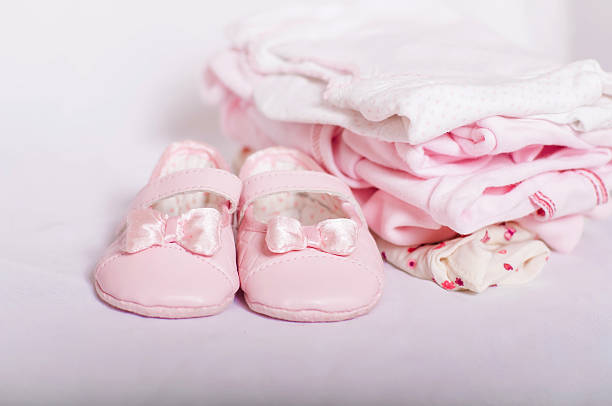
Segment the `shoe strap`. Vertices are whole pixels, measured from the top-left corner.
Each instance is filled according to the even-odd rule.
[[[286,192],[326,193],[338,197],[351,205],[358,216],[363,220],[363,216],[349,188],[346,184],[336,177],[323,172],[298,170],[296,171],[271,171],[265,172],[251,176],[243,180],[243,186],[239,206],[239,220],[241,220],[248,208],[256,199],[277,193]]]
[[[138,193],[131,206],[130,210],[149,207],[157,201],[186,192],[199,191],[211,192],[225,197],[230,202],[229,213],[233,213],[236,209],[239,201],[242,187],[242,182],[238,177],[225,170],[213,168],[199,168],[195,169],[189,169],[180,171],[155,179],[148,184]]]

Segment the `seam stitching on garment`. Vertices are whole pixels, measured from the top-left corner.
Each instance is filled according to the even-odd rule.
[[[604,182],[602,180],[596,173],[590,170],[582,168],[582,169],[575,170],[575,172],[587,178],[591,183],[595,189],[597,196],[597,205],[609,202],[608,201],[608,192]]]
[[[536,194],[537,198],[550,209],[548,210],[551,218],[554,213],[554,209],[550,201],[545,198],[543,194],[539,191]]]
[[[552,216],[551,211],[552,209],[547,202],[543,201],[538,195],[537,192],[529,196],[529,198],[533,204],[542,209],[546,212],[546,218],[550,218]]]
[[[538,191],[539,196],[545,201],[546,201],[551,205],[552,211],[551,216],[555,214],[557,210],[556,205],[552,199],[546,195],[541,191]]]

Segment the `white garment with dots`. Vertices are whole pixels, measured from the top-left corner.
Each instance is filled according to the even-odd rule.
[[[400,1],[392,7],[382,7],[374,1],[341,5],[280,9],[242,20],[229,30],[233,46],[213,58],[207,70],[208,96],[221,94],[223,85],[244,100],[252,100],[265,116],[274,120],[337,125],[361,135],[414,144],[425,142],[456,128],[490,116],[521,117],[533,116],[587,131],[612,127],[612,75],[603,71],[595,60],[582,60],[563,66],[527,54],[489,30],[463,18],[441,6]]]

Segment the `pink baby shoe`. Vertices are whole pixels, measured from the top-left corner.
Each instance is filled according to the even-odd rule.
[[[239,286],[235,257],[235,245],[232,224],[232,214],[236,209],[242,186],[240,179],[226,170],[227,166],[217,152],[207,145],[190,141],[172,144],[167,148],[153,172],[148,184],[139,192],[131,206],[118,236],[109,248],[95,270],[95,287],[100,298],[115,307],[145,316],[168,318],[200,317],[219,313],[231,302]]]
[[[367,313],[377,302],[382,294],[383,280],[382,260],[359,207],[348,187],[337,178],[326,173],[308,156],[295,150],[274,146],[255,153],[246,159],[240,172],[243,188],[239,206],[238,263],[241,285],[247,304],[252,310],[273,317],[293,321],[335,321],[348,319]]]

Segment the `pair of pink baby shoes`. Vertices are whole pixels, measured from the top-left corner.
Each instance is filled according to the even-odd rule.
[[[348,187],[337,178],[327,174],[308,156],[295,150],[277,147],[256,152],[247,158],[238,177],[232,174],[219,154],[209,145],[188,141],[168,146],[153,172],[148,184],[139,192],[131,206],[119,235],[102,258],[95,271],[95,288],[101,298],[112,306],[145,316],[169,318],[199,317],[218,313],[231,303],[238,288],[242,288],[246,302],[252,310],[276,318],[295,321],[334,321],[348,319],[367,313],[381,296],[383,280],[382,261],[360,209]],[[234,220],[239,227],[235,243]]]

